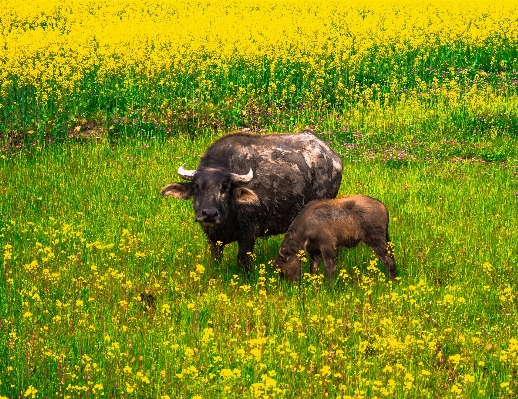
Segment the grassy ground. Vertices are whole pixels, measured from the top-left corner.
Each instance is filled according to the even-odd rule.
[[[301,288],[280,282],[268,263],[275,255],[282,236],[259,241],[256,247],[255,278],[248,282],[239,275],[235,264],[236,246],[229,246],[220,265],[210,262],[203,234],[193,219],[190,202],[160,198],[159,188],[176,179],[175,170],[182,161],[191,165],[214,137],[203,135],[193,140],[183,136],[173,140],[131,141],[112,145],[108,141],[65,145],[2,161],[1,235],[3,250],[3,277],[1,281],[1,356],[7,361],[0,366],[0,391],[6,397],[31,396],[33,386],[39,396],[211,397],[260,397],[340,396],[364,397],[506,396],[515,391],[518,343],[516,339],[518,207],[518,170],[515,163],[488,162],[478,159],[386,161],[381,153],[334,145],[346,158],[341,193],[364,193],[380,199],[388,206],[400,280],[392,285],[366,246],[339,254],[340,284],[331,290],[323,277],[305,277]]]
[[[0,266],[0,398],[75,397],[229,398],[288,397],[396,398],[515,397],[518,389],[518,336],[516,329],[518,298],[518,105],[516,3],[511,1],[481,2],[439,1],[427,6],[420,3],[363,1],[344,5],[331,1],[269,2],[177,3],[169,0],[73,1],[8,1],[0,11]],[[345,161],[340,194],[363,193],[384,201],[391,215],[390,229],[400,279],[392,284],[368,247],[361,246],[338,254],[339,283],[331,289],[324,277],[305,275],[301,287],[281,282],[269,263],[276,254],[282,235],[256,242],[253,279],[247,280],[237,272],[235,244],[228,247],[220,264],[213,263],[189,202],[159,196],[160,188],[175,180],[180,163],[194,169],[201,154],[217,137],[243,126],[258,132],[294,132],[311,126]]]

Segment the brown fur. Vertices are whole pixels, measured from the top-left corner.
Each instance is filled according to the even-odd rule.
[[[275,261],[275,265],[286,279],[294,282],[300,277],[301,267],[300,257],[304,250],[310,260],[310,272],[317,273],[320,262],[323,260],[326,275],[334,277],[336,270],[334,259],[336,250],[342,247],[351,248],[363,243],[370,246],[383,263],[389,276],[393,281],[396,277],[395,263],[392,251],[389,245],[390,241],[388,232],[389,214],[384,204],[373,198],[362,195],[353,195],[334,199],[315,200],[309,203],[292,222],[285,236]]]

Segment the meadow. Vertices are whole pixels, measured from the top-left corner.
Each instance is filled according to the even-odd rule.
[[[67,0],[42,2],[5,0],[0,19],[0,398],[301,398],[488,398],[515,397],[518,390],[518,45],[518,1],[437,1],[432,3],[359,1],[344,4],[338,1],[242,2],[223,0],[188,3],[169,0]],[[220,264],[211,260],[202,230],[196,225],[190,202],[160,197],[160,188],[175,180],[180,163],[194,169],[201,154],[216,138],[241,127],[257,132],[296,132],[310,127],[339,153],[345,163],[340,194],[363,193],[384,201],[391,215],[390,229],[399,276],[395,283],[389,282],[382,265],[365,245],[338,253],[338,283],[332,288],[323,275],[305,274],[301,285],[283,283],[271,266],[283,236],[257,241],[252,279],[240,275],[235,262],[237,245],[229,245]]]

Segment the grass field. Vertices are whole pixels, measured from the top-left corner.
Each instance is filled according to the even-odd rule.
[[[0,267],[0,398],[90,397],[148,398],[297,398],[304,397],[357,398],[515,398],[518,390],[518,137],[517,2],[437,2],[428,4],[364,1],[344,5],[339,2],[210,2],[69,0],[40,2],[8,0],[0,11]],[[393,284],[369,248],[362,246],[338,254],[340,277],[332,289],[323,275],[305,275],[301,287],[281,282],[269,262],[276,255],[282,236],[256,242],[253,279],[238,274],[235,243],[227,248],[220,265],[211,261],[202,231],[195,222],[190,202],[160,197],[160,188],[177,179],[175,170],[184,162],[193,169],[202,153],[217,137],[242,126],[258,132],[293,132],[310,127],[341,155],[345,166],[340,194],[363,193],[385,202],[391,215],[390,229],[400,278]]]

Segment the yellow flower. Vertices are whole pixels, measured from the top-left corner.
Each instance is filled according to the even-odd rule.
[[[219,296],[219,300],[224,303],[229,302],[228,296],[224,293],[220,293]]]
[[[225,379],[226,379],[230,378],[234,376],[234,372],[233,374],[232,370],[224,368],[220,371],[220,375]]]
[[[25,397],[29,397],[34,398],[36,397],[36,393],[39,391],[36,389],[31,385],[30,385],[24,394]]]
[[[136,375],[142,382],[149,384],[150,382],[150,381],[146,375],[143,372],[139,371],[138,371]]]
[[[203,334],[201,340],[204,344],[206,344],[208,343],[213,339],[214,335],[213,329],[209,327],[210,328],[206,328],[203,330]]]
[[[98,391],[102,391],[104,389],[103,384],[99,383],[98,383],[94,385],[93,390],[92,388],[93,393],[96,393]]]
[[[462,390],[457,386],[459,385],[454,384],[451,388],[451,392],[458,395],[462,393]]]
[[[492,271],[493,270],[492,265],[488,262],[484,262],[482,266],[483,266],[483,271],[487,274],[489,275]]]
[[[192,348],[186,347],[184,350],[185,355],[189,358],[193,356],[194,354],[194,350]]]
[[[461,362],[461,358],[460,354],[456,354],[456,355],[449,356],[449,360],[455,365],[459,364],[460,360]]]
[[[326,365],[322,367],[320,371],[320,374],[325,377],[331,374],[331,368],[328,366]]]
[[[169,304],[166,303],[162,305],[161,309],[161,313],[166,316],[169,316],[171,313],[171,308]]]
[[[388,373],[389,373],[389,374],[393,372],[393,368],[389,365],[388,365],[384,367],[383,372]]]

